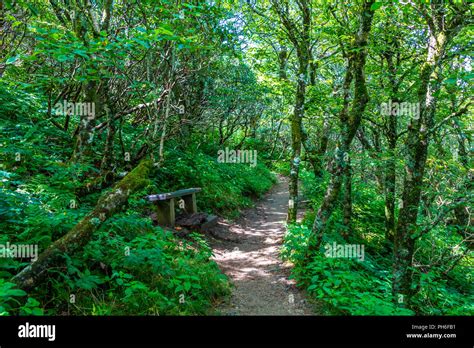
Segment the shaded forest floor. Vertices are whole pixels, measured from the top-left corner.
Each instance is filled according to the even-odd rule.
[[[219,238],[213,241],[214,259],[222,270],[230,279],[233,284],[231,299],[216,309],[223,315],[311,315],[316,313],[307,301],[304,294],[296,286],[295,281],[289,279],[291,264],[282,261],[279,256],[279,249],[282,243],[285,232],[286,209],[288,200],[288,183],[286,178],[279,177],[278,182],[253,209],[246,210],[236,222],[232,223],[221,219],[215,229],[214,235]]]

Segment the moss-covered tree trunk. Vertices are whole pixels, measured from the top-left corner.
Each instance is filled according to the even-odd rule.
[[[291,123],[292,152],[290,162],[289,198],[287,221],[290,223],[296,222],[298,205],[298,187],[299,173],[301,158],[302,134],[302,119],[304,115],[305,89],[306,84],[305,79],[305,75],[298,77],[298,84],[294,112],[292,116]],[[300,64],[300,71],[305,70],[304,62]],[[306,70],[307,68],[307,62],[306,64]]]
[[[107,178],[113,176],[109,174],[111,172],[113,165],[114,151],[114,147],[116,128],[114,117],[116,112],[114,105],[110,102],[110,98],[106,95],[106,102],[104,106],[104,109],[108,123],[107,124],[107,133],[105,145],[101,163],[101,175]]]
[[[291,127],[292,149],[290,164],[289,199],[287,222],[292,223],[296,222],[298,206],[298,189],[299,171],[301,160],[301,152],[303,137],[303,133],[302,121],[304,116],[305,98],[308,73],[308,69],[311,57],[311,13],[310,2],[306,0],[301,0],[298,4],[300,18],[293,20],[288,6],[277,0],[271,0],[272,6],[284,27],[289,39],[295,48],[297,53],[298,67],[297,86],[295,96],[295,102],[294,111],[291,117]],[[280,78],[286,78],[285,74],[280,73]],[[280,64],[283,56],[279,56]]]
[[[149,160],[142,160],[138,166],[113,187],[112,191],[104,194],[99,200],[95,208],[65,235],[53,243],[43,252],[39,255],[38,259],[15,276],[12,281],[17,284],[19,288],[26,290],[30,289],[37,285],[47,274],[51,266],[56,266],[61,262],[63,254],[72,255],[82,249],[90,240],[95,232],[105,220],[121,209],[127,202],[130,195],[148,184],[148,177],[153,163]]]
[[[395,149],[396,143],[389,140],[389,147],[387,157],[385,172],[385,183],[384,187],[385,195],[385,236],[386,240],[393,241],[393,237],[395,233],[395,215],[396,181],[396,168]]]
[[[323,162],[324,156],[326,152],[329,140],[329,136],[330,128],[327,116],[323,116],[323,128],[319,137],[320,139],[319,145],[317,148],[314,144],[309,138],[305,130],[303,133],[302,143],[305,150],[306,158],[310,164],[313,170],[314,175],[317,179],[321,179],[323,175]]]
[[[396,149],[398,138],[398,123],[397,116],[390,112],[388,116],[387,128],[385,132],[388,144],[387,159],[385,163],[384,178],[385,210],[385,237],[387,241],[393,241],[395,233],[395,210],[396,188],[396,180],[397,176],[396,169]],[[389,50],[383,54],[387,63],[388,71],[388,76],[390,83],[390,98],[392,102],[399,102],[398,96],[398,92],[401,81],[396,79],[396,73],[400,66],[395,66],[393,56],[393,51]],[[394,44],[394,49],[397,49],[398,45]]]
[[[397,303],[404,303],[403,297],[409,300],[412,294],[411,286],[412,276],[411,268],[416,238],[417,227],[416,223],[421,196],[422,184],[428,152],[429,138],[429,129],[432,125],[434,116],[436,102],[433,93],[438,89],[436,79],[436,69],[440,62],[447,43],[445,31],[437,33],[431,30],[428,48],[427,60],[421,70],[420,77],[421,84],[418,90],[420,109],[420,116],[411,120],[407,140],[408,156],[405,167],[405,174],[402,197],[402,204],[395,233],[394,244],[393,279],[392,283],[394,299]]]
[[[412,279],[412,267],[415,244],[419,236],[417,224],[417,219],[422,189],[431,131],[433,126],[437,100],[436,95],[440,88],[439,69],[445,55],[446,48],[449,42],[462,27],[465,19],[462,12],[458,12],[448,25],[446,15],[446,5],[441,1],[433,1],[431,9],[431,14],[425,13],[429,31],[428,47],[426,59],[420,71],[420,84],[417,92],[420,105],[420,112],[419,117],[413,118],[409,124],[407,140],[408,157],[406,161],[402,198],[402,205],[395,231],[392,290],[395,302],[405,304],[410,302],[410,298],[413,294]],[[400,298],[406,298],[403,302]]]
[[[344,189],[343,212],[343,223],[345,230],[343,236],[346,240],[352,233],[352,168],[350,158],[348,155],[346,162],[346,165],[344,175]]]
[[[348,65],[343,86],[344,94],[344,105],[339,116],[342,128],[342,138],[340,143],[337,148],[330,179],[323,201],[316,215],[313,225],[309,241],[308,253],[319,249],[328,220],[335,208],[338,197],[340,192],[349,158],[349,152],[352,141],[359,128],[365,108],[369,100],[366,84],[365,73],[365,68],[367,52],[366,48],[369,34],[371,29],[374,12],[372,8],[373,0],[364,3],[360,16],[359,30],[355,35],[354,46],[348,56]],[[354,96],[350,110],[348,110],[349,104],[349,92],[352,81],[354,81]]]

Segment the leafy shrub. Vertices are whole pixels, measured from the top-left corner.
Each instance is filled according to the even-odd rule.
[[[384,241],[383,199],[375,189],[354,179],[355,191],[353,199],[353,232],[350,237],[350,243],[356,243],[365,245],[365,258],[363,262],[350,259],[329,258],[324,256],[323,248],[309,257],[312,261],[305,263],[308,238],[311,232],[311,227],[315,213],[310,211],[306,215],[302,223],[288,226],[281,252],[281,256],[295,264],[292,274],[300,286],[306,289],[311,297],[321,302],[328,314],[359,315],[473,315],[472,258],[467,255],[450,273],[450,281],[447,281],[442,268],[434,266],[428,269],[414,268],[414,276],[417,286],[409,308],[400,308],[393,300],[391,292],[391,280],[392,254],[387,251]],[[417,247],[417,262],[426,265],[431,264],[433,259],[446,258],[445,251],[452,245],[458,245],[461,241],[461,236],[445,228],[435,228],[419,239]],[[340,244],[349,243],[340,237],[343,227],[341,222],[343,216],[339,205],[328,222],[322,244],[335,242]],[[314,181],[314,176],[310,173],[303,171],[302,176],[305,194],[312,200],[314,207],[318,207],[322,200],[321,181]]]
[[[211,212],[216,212],[229,217],[237,217],[240,208],[252,206],[252,198],[257,198],[269,190],[275,181],[275,176],[260,162],[253,168],[248,164],[217,163],[217,154],[214,158],[201,152],[193,153],[186,153],[175,150],[167,153],[166,161],[157,178],[157,185],[160,191],[171,191],[191,187],[202,187],[203,191],[198,196],[200,210]]]
[[[381,277],[371,272],[375,265],[369,265],[363,268],[358,261],[347,259],[328,258],[322,253],[318,253],[312,256],[312,261],[308,264],[301,263],[305,257],[306,246],[310,231],[306,226],[295,225],[289,227],[281,253],[282,257],[295,263],[292,276],[302,286],[306,289],[311,296],[325,304],[326,311],[331,314],[360,315],[406,315],[413,314],[411,310],[397,308],[391,301],[391,290],[389,278],[385,275]],[[372,263],[366,254],[364,263]]]
[[[39,307],[40,303],[35,299],[31,297],[27,297],[27,301],[23,302],[21,299],[28,295],[26,292],[20,289],[18,289],[14,283],[8,282],[0,278],[0,316],[4,315],[8,315],[14,312],[18,312],[22,315],[43,315],[43,309]]]
[[[131,314],[153,315],[204,314],[211,310],[214,303],[229,293],[229,285],[227,279],[220,271],[215,262],[211,261],[211,250],[205,241],[199,235],[193,234],[190,241],[183,240],[160,228],[152,226],[150,219],[142,217],[135,212],[129,210],[110,219],[101,227],[95,239],[88,244],[82,255],[66,259],[67,267],[56,272],[58,276],[52,282],[55,294],[51,310],[56,308],[73,314],[116,315]],[[75,294],[75,306],[68,305],[70,294]]]

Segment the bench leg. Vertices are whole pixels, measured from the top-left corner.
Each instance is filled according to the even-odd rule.
[[[175,225],[175,200],[176,199],[172,198],[167,201],[158,201],[156,202],[157,210],[157,219],[159,224],[165,226],[174,227]]]
[[[197,213],[197,209],[196,196],[194,192],[193,194],[184,196],[182,197],[184,201],[185,205],[185,209],[188,214],[192,214]]]

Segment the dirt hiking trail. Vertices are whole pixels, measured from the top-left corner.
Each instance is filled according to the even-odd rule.
[[[286,178],[278,176],[278,183],[257,203],[256,207],[245,211],[237,221],[230,223],[221,219],[215,229],[215,234],[221,238],[214,240],[212,244],[215,254],[214,259],[222,270],[230,279],[234,286],[230,301],[219,306],[216,310],[223,315],[315,315],[314,311],[302,292],[296,286],[294,280],[289,280],[291,265],[283,262],[279,256],[279,252],[285,232],[285,223],[288,200],[288,183]]]

